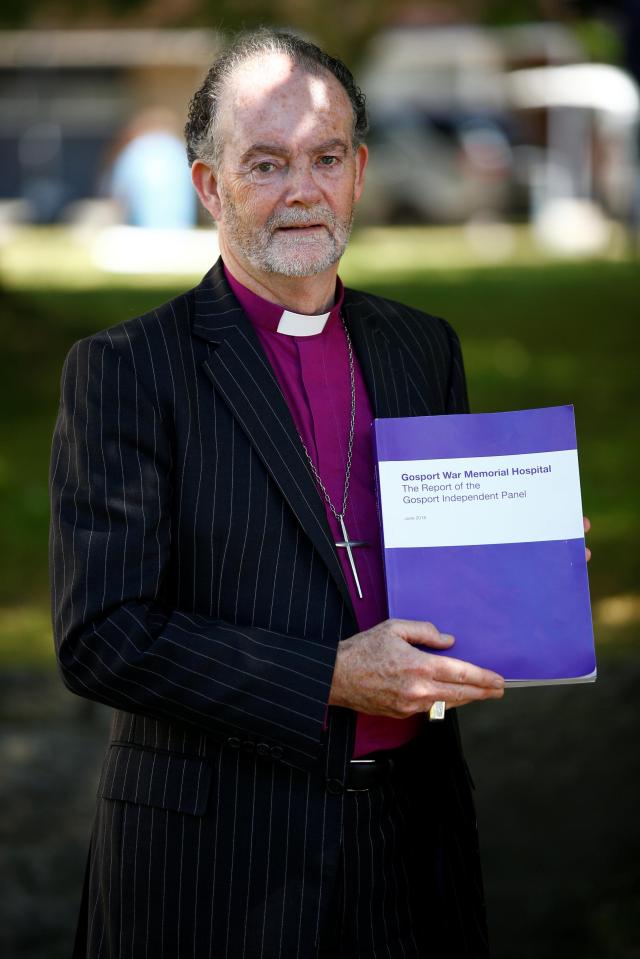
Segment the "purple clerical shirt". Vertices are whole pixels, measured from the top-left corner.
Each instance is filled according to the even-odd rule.
[[[255,329],[280,386],[299,434],[338,512],[342,507],[351,407],[351,396],[347,340],[340,316],[343,297],[343,285],[337,280],[336,301],[321,332],[306,337],[277,332],[284,308],[260,297],[238,282],[225,266],[225,274],[235,296]],[[351,476],[345,520],[350,539],[366,541],[369,545],[352,549],[364,598],[358,597],[345,548],[337,551],[353,604],[359,630],[368,629],[387,618],[387,609],[375,488],[371,430],[373,415],[360,368],[354,354],[356,410]],[[418,735],[422,716],[401,720],[358,713],[354,757],[380,750],[396,748]],[[328,524],[336,542],[343,538],[337,521],[325,501]]]

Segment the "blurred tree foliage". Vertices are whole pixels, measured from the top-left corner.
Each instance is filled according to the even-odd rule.
[[[522,22],[532,22],[549,15],[553,12],[549,9],[551,5],[543,0],[490,0],[476,5],[481,8],[478,13],[480,21],[493,25],[503,25]],[[552,4],[555,8],[553,16],[561,16],[562,8],[567,6],[562,1]]]
[[[227,33],[257,25],[287,27],[306,34],[334,54],[344,58],[348,62],[356,62],[370,37],[391,20],[394,12],[393,6],[386,0],[324,0],[320,3],[316,0],[176,0],[172,4],[162,0],[103,0],[88,3],[84,0],[3,0],[0,9],[0,27],[145,27],[207,27]]]
[[[603,63],[618,64],[624,60],[624,45],[620,32],[616,31],[610,23],[592,18],[587,18],[575,23],[575,32],[583,48],[590,60]]]
[[[438,0],[409,0],[397,3],[389,0],[250,0],[2,0],[0,7],[0,28],[33,27],[205,27],[227,33],[259,25],[283,27],[306,34],[330,52],[357,66],[370,38],[385,26],[397,23],[418,25],[445,16],[445,21],[468,20],[496,26],[544,20],[571,21],[591,58],[609,62],[619,61],[622,50],[614,26],[602,21],[631,7],[627,0],[612,0],[607,5],[594,0],[451,0],[445,3]]]

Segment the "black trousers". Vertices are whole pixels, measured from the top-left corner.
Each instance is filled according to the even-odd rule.
[[[468,791],[454,787],[460,776],[446,776],[451,767],[439,760],[437,750],[425,761],[425,751],[414,744],[393,753],[394,765],[391,775],[372,790],[345,793],[339,866],[316,948],[308,952],[322,959],[432,959],[440,951],[457,959],[486,959],[489,955],[482,906],[481,878],[468,851],[471,845],[470,830],[475,837],[475,816]],[[206,950],[198,952],[191,936],[180,949],[176,944],[164,952],[164,956],[233,956],[234,947],[221,937],[208,938]],[[87,916],[93,913],[85,899],[82,907],[74,958],[87,956]],[[166,813],[163,821],[171,827],[173,838],[180,835],[185,824],[177,813]],[[119,867],[112,873],[117,889],[132,889],[126,870]],[[136,955],[151,957],[157,945],[138,938]],[[118,955],[118,922],[114,924],[116,936],[104,955]],[[272,945],[264,954],[286,956],[294,953]],[[244,942],[245,926],[236,925],[234,942]],[[113,814],[125,805],[129,812],[137,807],[112,801]],[[420,846],[416,841],[416,832],[420,832]],[[115,902],[122,892],[113,893]],[[106,881],[111,882],[110,868]]]
[[[424,852],[417,856],[409,825],[420,814],[421,798],[412,787],[417,757],[411,745],[388,754],[394,756],[394,768],[388,780],[370,790],[346,793],[340,870],[333,893],[327,922],[320,941],[319,959],[418,959],[434,956],[447,940],[444,871],[438,829],[434,828],[433,846],[425,862]],[[424,817],[428,816],[432,797],[424,797]]]

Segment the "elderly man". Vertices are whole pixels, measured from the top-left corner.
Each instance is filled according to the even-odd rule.
[[[115,707],[110,746],[103,766],[75,954],[105,959],[419,957],[446,946],[448,955],[480,957],[487,951],[473,807],[453,710],[441,722],[427,720],[434,701],[452,708],[504,694],[500,676],[414,646],[448,649],[455,640],[427,622],[387,621],[370,436],[371,418],[465,411],[465,383],[457,338],[446,322],[389,301],[343,288],[337,274],[367,166],[365,102],[346,66],[296,36],[263,32],[241,37],[213,66],[193,100],[186,130],[193,181],[202,203],[218,223],[221,258],[198,287],[146,315],[76,343],[65,364],[52,464],[52,589],[59,663],[70,690]]]

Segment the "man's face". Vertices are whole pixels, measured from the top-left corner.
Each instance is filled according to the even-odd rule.
[[[321,274],[339,260],[348,242],[353,216],[353,205],[361,193],[367,148],[352,149],[353,110],[348,97],[339,82],[330,74],[311,75],[294,66],[286,56],[275,54],[250,60],[236,70],[222,97],[218,130],[223,145],[212,203],[204,203],[218,221],[221,251],[227,250],[248,270],[299,277]]]

